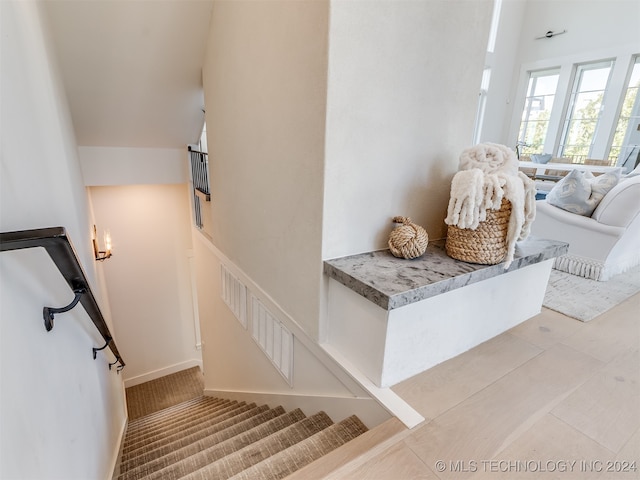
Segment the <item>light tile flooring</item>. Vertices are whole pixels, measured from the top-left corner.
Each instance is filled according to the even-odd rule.
[[[351,467],[342,469],[329,478],[390,480],[413,479],[640,479],[640,293],[588,323],[583,323],[547,309],[537,316],[474,349],[395,386],[393,390],[428,419],[380,451],[373,451],[367,460]]]

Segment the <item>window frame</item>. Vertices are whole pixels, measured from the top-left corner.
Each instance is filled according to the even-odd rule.
[[[640,125],[640,84],[636,87],[631,87],[631,82],[635,68],[640,71],[640,53],[632,56],[629,64],[622,91],[620,95],[615,115],[616,120],[613,125],[607,146],[605,156],[613,162],[611,158],[611,150],[615,147],[613,144],[622,116],[622,110],[626,99],[630,89],[637,88],[636,95],[628,120],[634,119],[634,122],[628,122],[620,148],[620,152],[615,159],[615,165],[623,165],[625,158],[621,158],[624,150],[630,146],[630,139],[634,125]],[[629,154],[633,154],[633,149]],[[636,126],[638,130],[640,127]]]
[[[594,129],[584,160],[591,157],[602,119],[604,110],[607,104],[607,95],[610,90],[612,76],[616,65],[616,58],[607,58],[599,60],[574,64],[571,82],[571,86],[567,93],[566,102],[567,105],[564,112],[561,127],[561,131],[558,132],[558,143],[555,151],[558,157],[566,157],[565,150],[567,146],[567,138],[570,133],[571,126],[575,116],[576,100],[580,94],[591,92],[602,92],[603,96],[595,122]],[[580,89],[583,79],[584,72],[600,69],[606,66],[610,67],[604,89],[600,90],[582,91]]]
[[[506,137],[501,142],[514,147],[519,137],[520,126],[530,71],[560,68],[561,72],[550,122],[544,152],[558,156],[560,139],[564,126],[563,122],[568,106],[570,91],[574,77],[573,73],[576,65],[594,63],[609,59],[615,60],[603,114],[591,152],[591,159],[604,159],[608,158],[630,72],[636,57],[640,56],[637,45],[629,44],[620,46],[609,47],[593,52],[583,52],[557,57],[552,57],[520,63],[517,76],[512,83],[512,92],[507,99],[507,104],[511,104],[509,123],[505,131]]]
[[[538,120],[530,120],[531,108],[526,108],[532,104],[528,100],[535,97],[540,97],[540,95],[530,95],[530,90],[535,91],[537,79],[544,77],[558,76],[558,80],[556,83],[556,88],[553,96],[554,100],[552,106],[558,105],[556,101],[558,93],[561,71],[560,67],[554,67],[542,69],[529,70],[526,77],[524,96],[522,100],[523,104],[521,111],[520,120],[517,132],[517,145],[521,145],[525,144],[527,127],[523,128],[524,123],[528,124]],[[546,121],[547,125],[544,139],[541,145],[542,152],[529,152],[527,147],[518,149],[522,154],[539,153],[544,153],[551,125],[551,115],[553,110],[553,106],[548,119]],[[533,78],[534,80],[534,86],[530,85]],[[522,138],[523,131],[525,134],[525,138]],[[526,121],[524,118],[526,111]]]

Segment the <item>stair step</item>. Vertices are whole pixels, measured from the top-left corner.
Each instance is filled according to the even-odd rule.
[[[181,478],[215,461],[240,450],[255,442],[264,439],[270,435],[298,422],[306,417],[301,410],[297,409],[291,412],[283,414],[273,419],[238,434],[224,441],[219,441],[212,439],[209,447],[194,451],[192,455],[185,455],[170,465],[144,477],[147,480],[164,480]],[[278,408],[283,412],[282,406]],[[126,480],[136,480],[127,478]]]
[[[206,409],[195,412],[193,416],[183,417],[169,421],[164,425],[158,425],[153,428],[143,431],[124,444],[123,452],[128,452],[137,448],[142,444],[149,443],[155,439],[169,436],[174,433],[184,431],[196,425],[200,425],[215,417],[220,414],[230,410],[238,404],[238,402],[229,402],[213,405]]]
[[[385,450],[389,444],[409,434],[409,429],[394,417],[369,430],[341,447],[327,454],[288,476],[286,480],[321,480],[344,470],[350,471],[358,465]]]
[[[182,419],[189,418],[196,416],[213,408],[230,402],[231,400],[213,399],[193,405],[178,411],[165,414],[135,428],[128,429],[127,434],[125,438],[125,442],[129,442],[133,439],[145,433],[162,427],[170,423],[178,422]]]
[[[241,403],[225,409],[218,415],[206,421],[179,432],[159,438],[152,442],[141,444],[136,444],[137,448],[122,453],[122,459],[126,461],[141,454],[150,452],[175,441],[213,426],[221,422],[232,418],[251,409],[256,408],[255,404],[246,405],[243,401]]]
[[[216,398],[202,395],[204,396],[197,397],[164,409],[129,421],[128,426],[132,431],[149,423],[160,419],[166,416],[203,404],[216,400],[221,400]]]
[[[357,416],[352,416],[327,428],[312,436],[299,442],[244,470],[229,478],[229,480],[276,480],[284,478],[299,469],[318,459],[359,436],[367,431],[367,427],[361,422]]]
[[[241,412],[218,423],[207,426],[203,429],[188,433],[184,436],[174,439],[147,451],[123,460],[120,471],[125,472],[143,464],[148,463],[173,451],[184,447],[199,441],[211,435],[218,433],[268,410],[266,405]]]
[[[254,465],[331,426],[333,422],[325,412],[319,412],[292,425],[236,452],[226,456],[182,478],[186,480],[210,480],[216,478],[228,478]]]

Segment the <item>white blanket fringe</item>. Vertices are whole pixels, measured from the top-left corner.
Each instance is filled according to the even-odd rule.
[[[523,240],[529,235],[531,224],[535,217],[535,183],[524,174],[518,171],[518,162],[514,152],[506,146],[495,144],[481,144],[463,151],[460,158],[460,170],[452,179],[451,194],[445,223],[459,228],[475,230],[482,221],[486,220],[487,209],[498,210],[504,197],[513,205],[507,233],[507,253],[505,259],[505,268],[509,267],[514,257],[516,241]]]
[[[595,280],[601,280],[604,272],[604,264],[601,262],[576,256],[564,255],[563,256],[557,257],[554,262],[554,269],[582,277]]]

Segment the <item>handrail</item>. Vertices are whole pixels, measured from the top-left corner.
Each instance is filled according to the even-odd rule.
[[[71,309],[79,302],[83,307],[106,343],[103,347],[93,348],[93,358],[96,359],[96,352],[102,350],[108,346],[116,358],[116,362],[108,364],[110,368],[118,363],[117,373],[124,368],[125,364],[120,355],[99,307],[90,287],[83,269],[79,261],[72,243],[63,226],[37,229],[0,233],[0,252],[39,247],[43,246],[75,295],[74,299],[68,306],[60,308],[44,307],[43,312],[45,327],[49,332],[53,327],[53,321],[55,313],[62,313]]]

